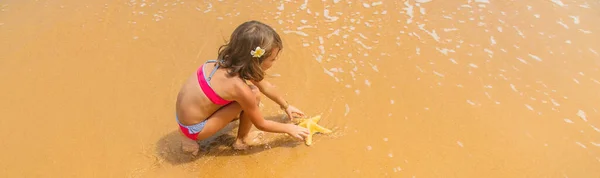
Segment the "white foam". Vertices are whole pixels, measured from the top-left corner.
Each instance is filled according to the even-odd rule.
[[[587,1],[586,3],[585,1],[583,5],[579,5],[580,7],[589,9],[590,7],[588,3],[587,5]]]
[[[431,32],[425,29],[424,30],[424,25],[426,24],[421,24],[417,26],[419,27],[419,28],[427,33],[431,36],[432,36],[433,39],[439,42],[440,38],[435,31],[436,30],[432,30]]]
[[[513,27],[522,38],[525,38],[525,35],[515,26],[513,26]]]
[[[425,3],[433,1],[431,0],[415,0],[415,2],[420,3]]]
[[[316,59],[320,64],[322,61],[323,56],[321,55],[319,55],[315,57],[315,61]]]
[[[542,59],[535,55],[529,54],[527,55],[534,59],[538,61],[542,61]]]
[[[334,73],[324,68],[323,68],[325,73],[330,76],[333,77],[334,77]]]
[[[372,7],[369,5],[371,4],[366,3],[363,3],[363,7],[368,8]]]
[[[496,42],[493,36],[490,36],[490,41],[493,46],[494,44],[495,46]]]
[[[533,107],[527,104],[525,104],[526,108],[527,108],[532,111],[534,110]]]
[[[360,37],[364,39],[369,39],[361,33],[358,33]]]
[[[562,7],[566,5],[560,0],[549,0],[551,1],[557,5]]]
[[[330,69],[329,70],[329,71],[334,72],[343,72],[343,69],[341,68],[332,68]]]
[[[379,72],[378,67],[377,66],[370,63],[369,64],[372,68],[374,71]]]
[[[571,120],[567,118],[566,118],[563,120],[567,123],[572,124],[575,123]]]
[[[517,59],[521,62],[525,64],[528,64],[526,61],[518,57],[515,59]]]
[[[444,78],[442,77],[446,77],[444,75],[435,71],[433,71],[434,74],[438,76]]]
[[[336,16],[329,16],[329,11],[328,9],[324,9],[324,13],[323,16],[327,19],[326,22],[334,22],[338,20],[340,18]]]
[[[551,101],[553,104],[553,105],[558,107],[559,106],[561,105],[553,99],[551,99]]]
[[[377,1],[379,2],[375,2],[371,3],[372,8],[373,7],[383,4],[383,2],[381,1]]]
[[[305,37],[309,35],[301,31],[284,30],[284,32],[283,30],[284,34],[294,33],[298,35],[305,36]]]
[[[461,148],[464,147],[463,143],[459,141],[457,141],[457,143]]]
[[[538,14],[534,14],[534,17],[539,18],[540,18],[540,15]]]
[[[348,104],[345,104],[345,111],[344,116],[347,116],[350,111],[350,108]]]
[[[575,142],[576,144],[585,149],[587,148],[585,145],[579,142]]]
[[[307,7],[308,0],[305,0],[303,4],[300,5],[300,9],[303,10],[305,10]],[[307,12],[310,14],[310,13],[309,9]]]
[[[500,32],[502,32],[502,27],[497,27],[497,30]]]
[[[448,54],[448,52],[450,52],[454,53],[456,51],[449,49],[445,48],[439,49],[441,48],[436,47],[436,50],[443,54],[447,56]]]
[[[510,86],[513,91],[518,92],[518,91],[515,86],[511,83]]]
[[[444,28],[443,31],[445,32],[456,31],[459,29],[455,28]]]
[[[415,67],[422,73],[424,73],[424,70],[423,70],[418,66]]]
[[[211,11],[213,6],[212,7],[212,3],[208,3],[208,5],[207,10],[203,11],[203,13],[207,13]]]
[[[442,17],[446,19],[452,19],[452,17],[451,16],[443,15]]]
[[[588,48],[588,50],[598,56],[600,55],[594,50],[595,49],[590,48]]]
[[[558,24],[562,26],[566,29],[570,29],[569,28],[565,23],[561,21],[557,21]]]
[[[579,17],[577,16],[568,16],[571,17],[573,19],[574,23],[575,24],[579,24],[580,22]]]
[[[476,64],[470,63],[469,66],[474,68],[478,68],[478,66]]]
[[[355,37],[354,42],[355,42],[359,44],[364,48],[369,50],[373,48],[371,47],[366,45],[356,38]]]
[[[280,6],[279,6],[276,8],[280,11],[283,11],[284,9],[284,4],[282,3],[281,2]]]
[[[600,132],[600,129],[595,127],[595,126],[590,124],[590,125],[595,131]]]
[[[591,144],[597,147],[600,147],[600,143],[590,142]]]
[[[310,25],[302,25],[304,26],[300,26],[295,29],[300,30],[302,30],[306,28],[316,28],[314,26]]]
[[[580,118],[586,122],[587,122],[587,117],[585,112],[581,110],[578,110],[577,114],[576,115],[580,117]]]
[[[406,14],[410,17],[408,18],[406,23],[408,24],[412,23],[414,15],[413,7],[414,8],[412,5],[410,5],[408,1],[405,1],[404,4],[405,5],[408,7],[402,9],[406,10]]]
[[[369,81],[370,80],[365,80],[365,85],[369,86],[370,88],[371,84]]]
[[[484,51],[489,54],[492,55],[493,55],[494,52],[487,48],[484,48]]]
[[[573,81],[578,84],[580,84],[580,83],[577,79],[573,78]]]
[[[474,102],[470,100],[466,100],[467,103],[474,106],[475,105],[477,104],[475,103]]]
[[[458,64],[457,61],[456,61],[452,58],[449,59],[452,63],[457,64]]]
[[[339,36],[340,29],[336,29],[335,31],[327,35],[327,38],[329,38],[333,35]]]

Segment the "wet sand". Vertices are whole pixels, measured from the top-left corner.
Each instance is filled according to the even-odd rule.
[[[204,1],[81,1],[69,0],[47,1],[24,1],[8,0],[0,2],[0,101],[0,177],[312,177],[600,177],[600,103],[600,27],[597,1],[569,0],[495,1],[477,0],[342,1]],[[266,78],[285,92],[286,99],[309,115],[324,114],[320,124],[335,131],[330,135],[316,135],[312,146],[308,147],[282,134],[269,134],[253,149],[243,152],[232,151],[230,146],[236,129],[228,130],[198,157],[183,156],[178,149],[178,129],[174,116],[174,105],[178,89],[186,78],[205,61],[216,57],[217,49],[237,25],[252,18],[274,26],[283,38],[285,48],[280,59]],[[281,120],[283,114],[273,102],[265,101],[263,111],[268,119]]]

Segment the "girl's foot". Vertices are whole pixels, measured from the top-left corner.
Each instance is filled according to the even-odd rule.
[[[237,138],[233,145],[232,145],[234,149],[239,150],[245,150],[249,148],[249,145],[254,145],[258,143],[262,137],[262,135],[265,133],[261,131],[254,131],[249,133],[248,134],[245,139],[244,137],[243,139]]]
[[[246,150],[250,147],[248,145],[244,143],[241,139],[236,139],[232,146],[235,150]]]
[[[194,141],[190,139],[183,139],[182,142],[181,147],[182,145],[182,151],[187,154],[191,154],[190,153],[195,156],[197,156],[199,151],[199,144]]]

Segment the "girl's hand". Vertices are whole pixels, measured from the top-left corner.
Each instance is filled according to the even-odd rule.
[[[288,124],[287,134],[288,134],[291,136],[300,140],[304,140],[309,134],[309,130],[305,128],[292,124]]]
[[[289,119],[293,119],[294,118],[294,114],[298,117],[303,117],[304,115],[304,113],[297,108],[293,106],[289,105],[287,109],[285,109],[286,114],[287,114]]]

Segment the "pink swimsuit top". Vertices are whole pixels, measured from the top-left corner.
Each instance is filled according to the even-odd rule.
[[[215,60],[209,60],[200,67],[197,72],[197,76],[200,87],[205,95],[215,104],[218,105],[226,105],[234,101],[229,101],[222,98],[211,88],[210,83],[209,83],[212,77],[219,67],[218,63],[217,63],[215,67],[210,74],[208,78],[204,75],[204,66],[208,63],[218,62],[217,61]]]

